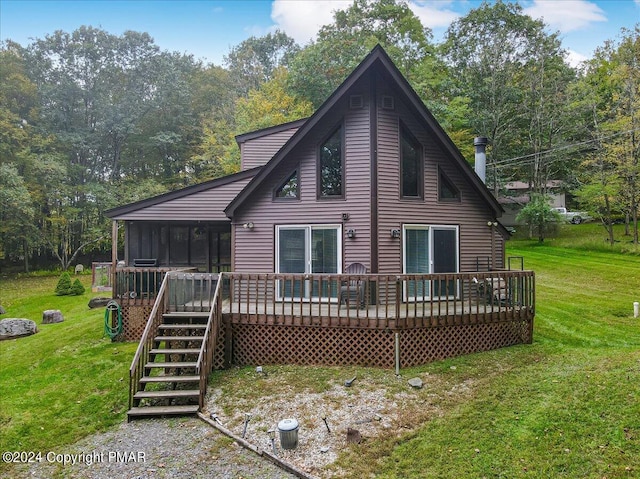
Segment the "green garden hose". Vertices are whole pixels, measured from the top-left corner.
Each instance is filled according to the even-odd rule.
[[[105,312],[104,329],[105,334],[109,336],[112,340],[123,332],[123,320],[121,308],[119,304],[116,301],[112,300],[107,303]],[[116,311],[116,325],[114,328],[111,324],[111,312]]]

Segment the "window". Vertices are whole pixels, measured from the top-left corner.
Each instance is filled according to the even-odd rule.
[[[294,226],[276,226],[276,273],[288,273],[311,274],[316,273],[335,274],[341,272],[341,226],[337,225],[299,225]],[[278,287],[278,299],[298,297],[308,298],[327,297],[337,297],[337,291],[338,285],[334,282],[320,281],[301,280],[280,280]]]
[[[459,190],[451,180],[445,175],[443,171],[439,171],[439,181],[438,185],[439,189],[439,201],[460,201],[461,196]]]
[[[404,261],[403,268],[405,274],[418,274],[453,273],[458,272],[458,226],[405,225],[403,237],[403,256]],[[458,296],[457,286],[453,280],[440,280],[436,281],[420,280],[405,281],[404,289],[405,299],[412,300],[419,299]]]
[[[401,149],[400,153],[401,169],[401,196],[405,198],[422,198],[423,194],[422,181],[423,173],[421,148],[417,140],[409,133],[407,129],[401,126]]]
[[[276,190],[275,193],[275,198],[292,199],[299,199],[299,190],[298,173],[296,169]]]
[[[320,146],[319,156],[318,179],[318,196],[321,198],[344,197],[343,144],[343,131],[341,126]]]

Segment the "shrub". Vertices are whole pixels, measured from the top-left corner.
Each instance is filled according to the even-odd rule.
[[[69,294],[74,295],[81,295],[85,293],[85,287],[81,284],[80,280],[76,278],[72,285],[71,286]]]
[[[60,277],[55,289],[55,294],[60,296],[63,295],[67,295],[71,293],[72,284],[71,282],[71,278],[68,272],[63,272]]]

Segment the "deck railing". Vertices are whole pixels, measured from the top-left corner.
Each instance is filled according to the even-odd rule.
[[[222,302],[221,298],[223,281],[221,281],[222,274],[220,274],[218,280],[215,285],[215,289],[211,301],[211,305],[204,338],[198,357],[196,369],[196,374],[199,375],[200,392],[199,399],[199,407],[203,409],[207,386],[208,379],[213,367],[213,357],[216,347],[222,319]]]
[[[149,362],[150,352],[154,345],[154,340],[157,335],[159,327],[163,320],[163,316],[168,306],[167,300],[169,296],[166,294],[168,287],[168,282],[166,277],[162,282],[159,288],[156,299],[149,317],[130,367],[129,396],[129,409],[133,408],[134,399],[140,380],[144,374],[145,365]]]
[[[193,270],[193,268],[148,267],[117,267],[115,274],[115,287],[113,290],[113,297],[118,299],[121,305],[152,305],[159,293],[160,287],[166,274],[170,272],[185,272]]]
[[[341,326],[383,329],[400,329],[418,327],[441,326],[451,324],[531,319],[535,312],[535,279],[533,271],[501,271],[485,272],[409,275],[396,275],[268,274],[228,273],[230,293],[229,312],[234,322],[323,326]]]

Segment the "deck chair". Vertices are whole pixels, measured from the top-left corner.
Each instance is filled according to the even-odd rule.
[[[365,305],[365,280],[361,279],[350,279],[350,280],[342,282],[340,288],[339,303],[341,306],[344,301],[348,307],[352,304],[357,304],[359,308],[363,308]],[[352,263],[345,269],[344,274],[351,275],[360,275],[367,274],[367,268],[361,263]]]
[[[485,278],[479,281],[475,276],[472,281],[477,284],[479,294],[484,297],[487,304],[495,304],[499,305],[506,304],[508,300],[508,290],[507,283],[503,277],[491,277]]]

